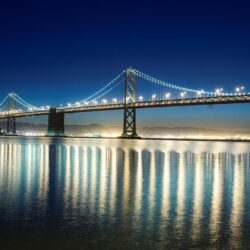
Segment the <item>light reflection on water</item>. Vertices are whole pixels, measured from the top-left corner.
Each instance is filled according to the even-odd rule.
[[[33,139],[4,138],[0,142],[0,242],[7,247],[40,248],[56,246],[65,249],[80,249],[81,246],[99,248],[156,248],[163,249],[167,247],[178,248],[184,247],[200,248],[204,247],[219,248],[246,248],[250,243],[250,189],[249,144],[245,143],[148,141],[96,140],[61,139],[56,140],[44,139]]]

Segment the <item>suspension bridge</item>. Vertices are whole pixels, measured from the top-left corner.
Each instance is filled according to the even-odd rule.
[[[130,67],[118,74],[115,78],[93,94],[80,101],[69,103],[65,106],[51,107],[47,105],[39,107],[33,105],[24,100],[17,94],[12,92],[7,95],[0,104],[0,119],[7,119],[7,135],[16,135],[16,119],[20,117],[37,116],[48,115],[48,125],[47,136],[65,136],[64,121],[64,115],[68,113],[87,112],[113,110],[124,110],[123,125],[123,129],[122,138],[138,138],[136,127],[136,110],[139,109],[161,107],[186,106],[199,105],[224,104],[245,103],[250,103],[250,93],[244,93],[244,87],[237,87],[235,92],[225,93],[221,88],[214,91],[209,91],[194,89],[183,87],[177,84],[169,83],[148,75]],[[150,94],[141,96],[137,94],[141,88],[144,94],[147,85],[139,83],[139,80],[150,83],[151,89]],[[120,94],[120,98],[116,97]]]

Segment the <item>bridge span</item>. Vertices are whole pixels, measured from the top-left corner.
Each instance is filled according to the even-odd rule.
[[[4,101],[8,101],[8,110],[0,112],[0,119],[7,119],[7,130],[8,134],[16,134],[16,118],[34,116],[41,116],[48,115],[48,130],[47,134],[50,136],[64,136],[65,131],[64,128],[64,114],[71,113],[116,110],[124,110],[123,129],[122,137],[127,138],[136,138],[138,137],[136,129],[136,109],[167,107],[186,106],[204,105],[225,104],[250,103],[250,93],[221,93],[203,92],[207,94],[202,95],[202,91],[192,90],[191,91],[195,91],[196,97],[189,97],[173,98],[175,99],[168,98],[143,101],[136,98],[136,76],[138,72],[131,68],[129,68],[123,72],[125,77],[125,90],[123,102],[107,103],[99,104],[95,101],[62,107],[52,108],[49,107],[45,108],[37,108],[29,104],[14,93],[10,93],[0,105],[4,103]],[[28,106],[27,110],[16,109],[16,103],[19,102]],[[186,87],[182,89],[189,91]]]

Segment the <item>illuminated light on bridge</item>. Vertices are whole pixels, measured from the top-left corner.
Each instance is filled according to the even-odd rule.
[[[166,93],[165,96],[166,99],[169,99],[171,95],[171,93]]]
[[[215,91],[215,95],[222,95],[223,93],[223,89],[221,88],[217,88]]]
[[[183,91],[185,92],[181,92],[180,95],[183,99],[186,95],[187,93],[188,92]]]
[[[203,90],[200,91],[201,95],[202,96],[207,96],[207,93]]]
[[[64,135],[64,113],[86,112],[110,110],[124,110],[123,133],[123,137],[130,138],[138,137],[136,131],[136,110],[144,108],[166,107],[179,106],[202,105],[240,103],[250,103],[250,93],[242,93],[245,88],[241,86],[236,87],[234,93],[225,93],[222,88],[218,88],[214,91],[201,90],[183,87],[179,85],[159,80],[132,68],[128,68],[120,73],[111,81],[103,87],[91,95],[80,101],[73,102],[69,103],[65,106],[61,105],[58,107],[52,108],[47,105],[39,107],[30,104],[13,92],[7,95],[0,104],[0,119],[7,119],[7,132],[10,134],[16,134],[15,119],[21,117],[45,115],[49,115],[49,121],[50,135]],[[148,99],[140,95],[136,98],[136,86],[140,84],[139,80],[148,82],[146,84],[153,84],[154,88],[150,94],[143,96],[148,96]],[[124,89],[125,82],[125,91],[118,92],[123,96],[116,95],[118,87]],[[145,91],[147,85],[143,84],[143,91]],[[115,98],[113,90],[116,90]]]
[[[201,97],[202,95],[202,91],[197,91],[196,97]]]
[[[242,90],[244,90],[244,86],[239,86],[241,87],[236,87],[235,89],[236,93],[241,93]]]

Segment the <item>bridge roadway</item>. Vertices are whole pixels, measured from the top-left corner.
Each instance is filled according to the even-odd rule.
[[[250,103],[250,94],[240,94],[238,95],[229,95],[208,97],[192,98],[177,99],[161,100],[138,102],[127,104],[127,107],[133,107],[137,109],[144,108],[164,107],[185,106],[203,105],[222,104]],[[118,103],[116,104],[95,105],[75,107],[59,108],[55,109],[57,113],[67,113],[88,112],[96,111],[115,110],[121,110],[125,108],[125,103]],[[50,111],[49,108],[45,110],[23,111],[14,111],[10,112],[0,113],[0,119],[4,119],[10,117],[23,117],[34,116],[49,115]]]

